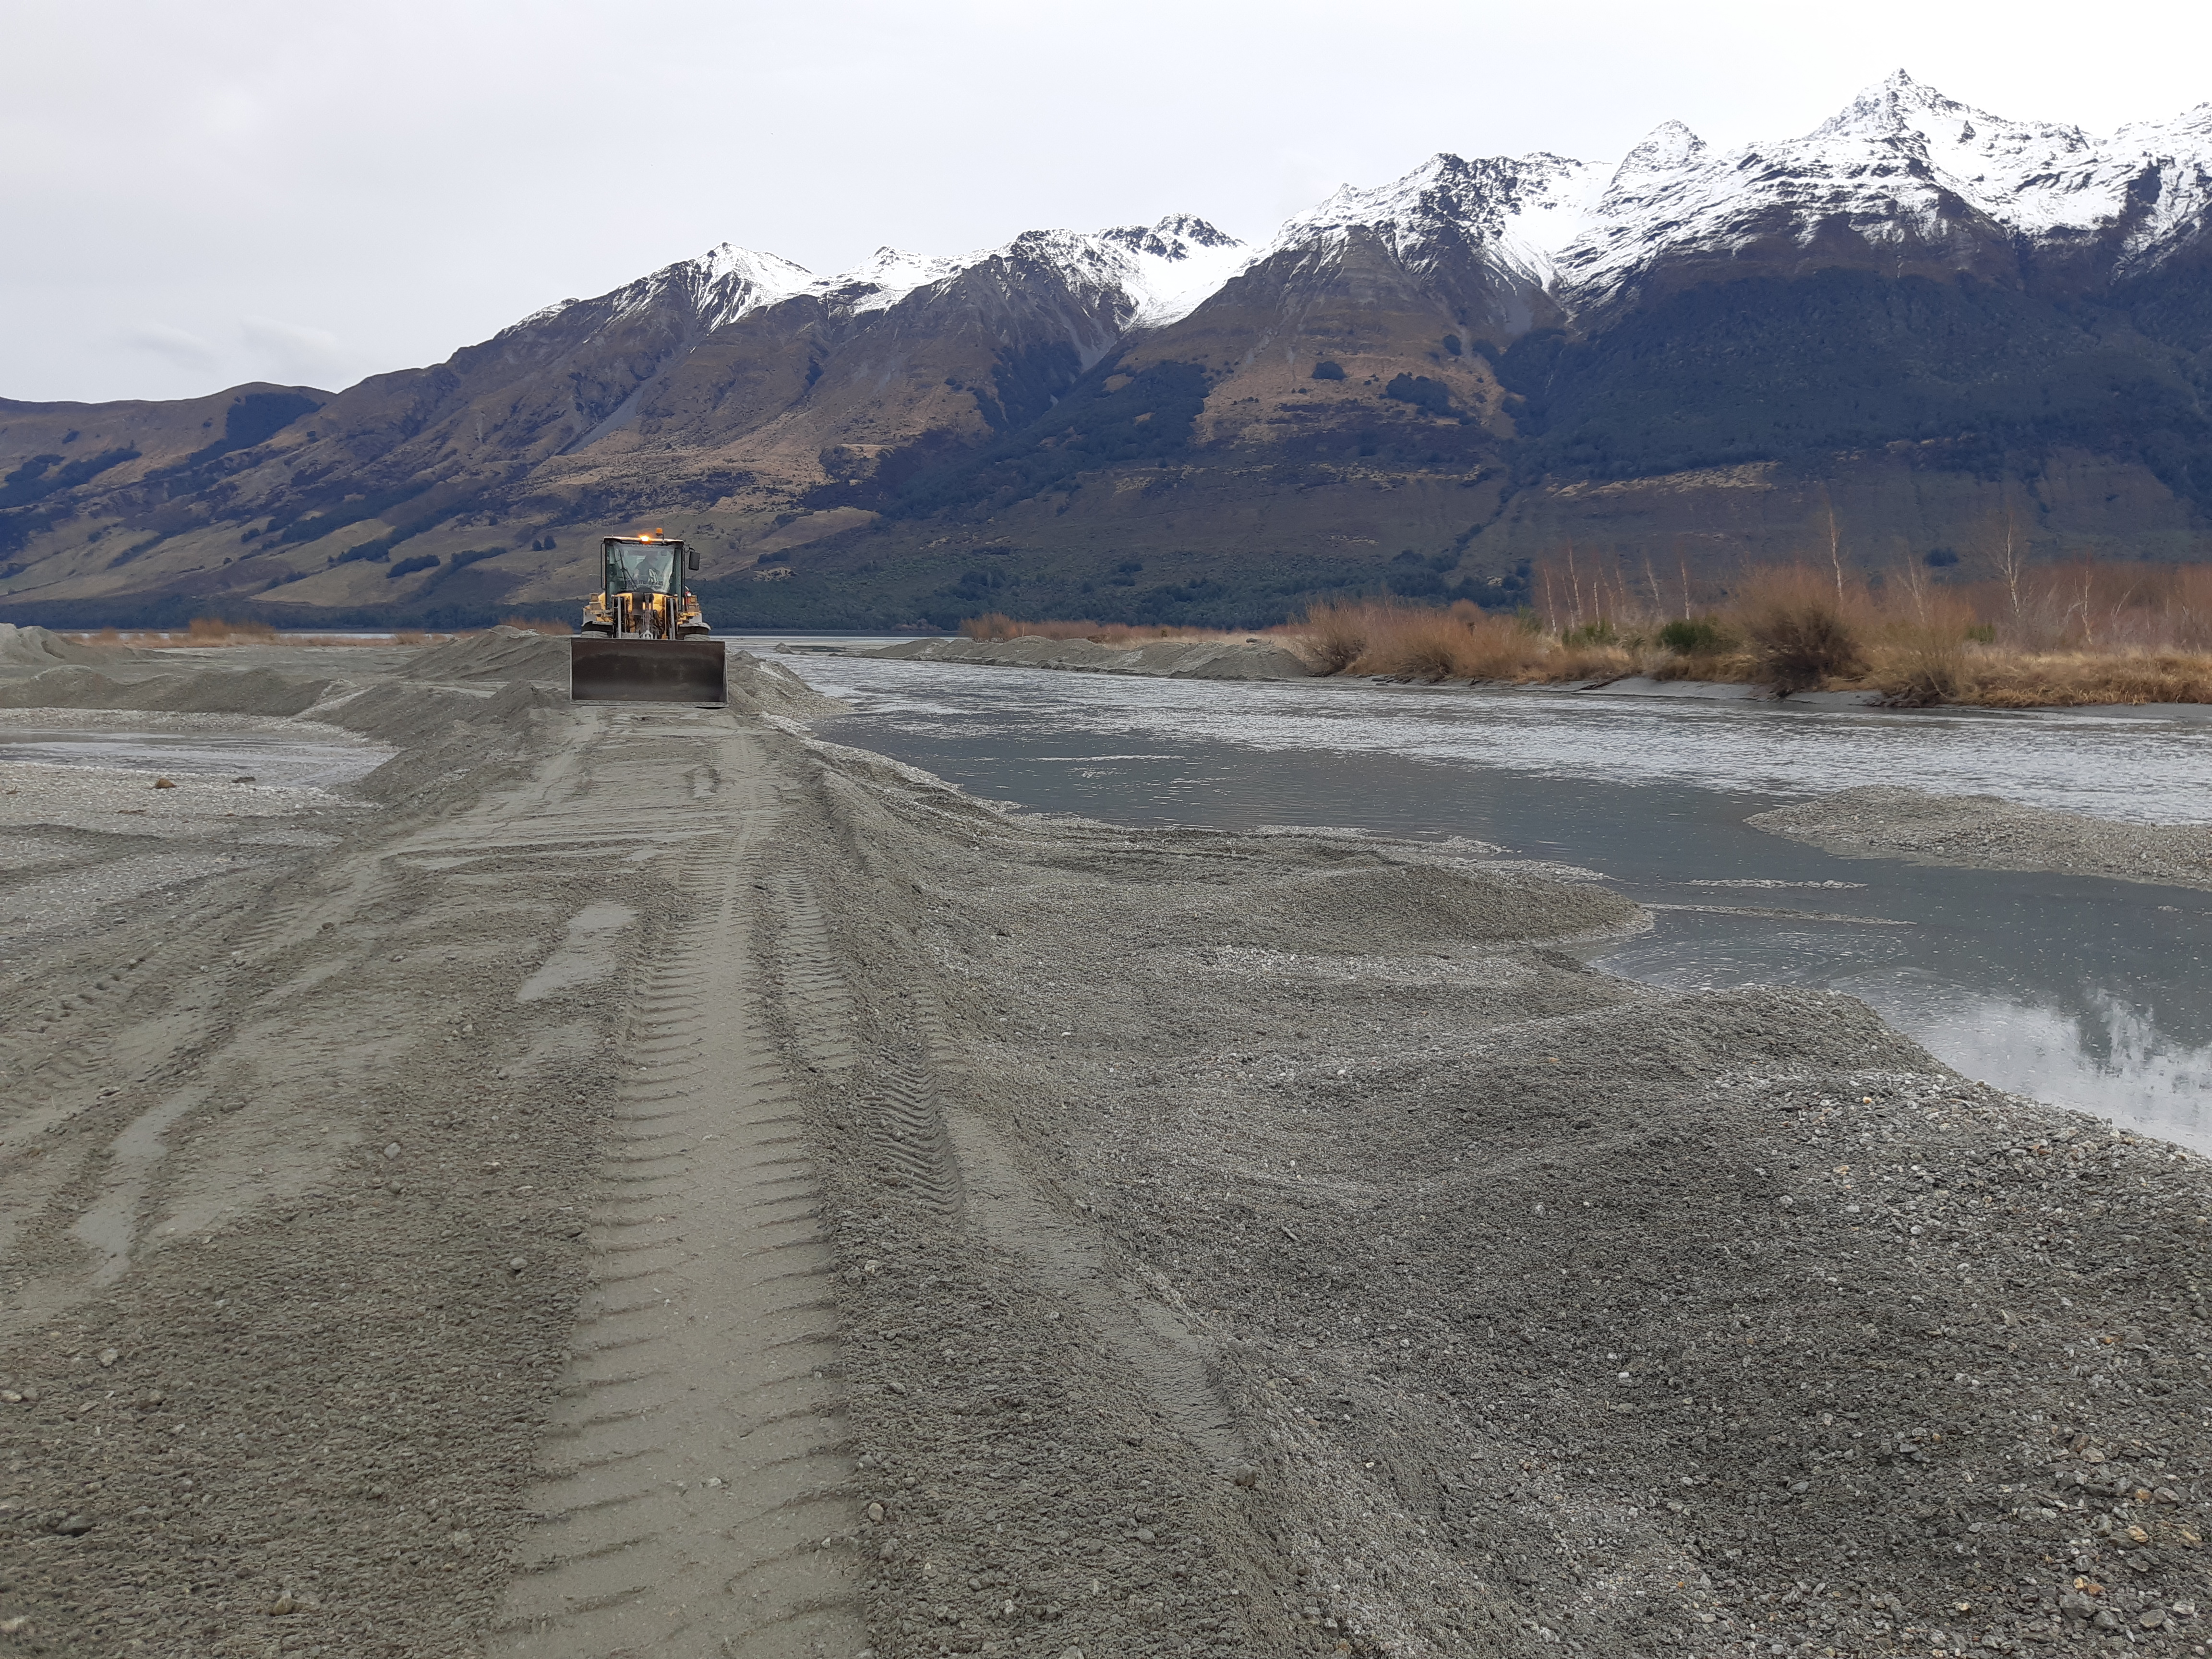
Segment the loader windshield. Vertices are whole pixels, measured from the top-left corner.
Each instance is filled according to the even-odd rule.
[[[641,594],[672,592],[675,589],[678,544],[615,544],[607,549],[606,591]]]

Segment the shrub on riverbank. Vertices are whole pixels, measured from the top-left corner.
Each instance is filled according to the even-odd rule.
[[[2212,700],[2212,567],[2076,562],[2002,573],[1997,580],[1939,584],[1925,560],[1869,574],[1848,571],[1838,560],[1734,574],[1726,586],[1662,582],[1651,563],[1606,565],[1571,551],[1534,573],[1528,587],[1538,604],[1511,617],[1460,600],[1443,607],[1397,597],[1322,599],[1295,621],[1266,631],[1295,649],[1318,674],[1525,684],[1597,684],[1628,676],[1765,685],[1783,694],[1822,690],[1875,691],[1896,707],[1958,702],[2006,708]],[[1019,622],[994,612],[962,624],[968,637],[999,641],[1027,635],[1128,646],[1161,638],[1237,639],[1219,631],[1076,622]]]
[[[1875,691],[1896,707],[1954,702],[2014,708],[2212,700],[2212,568],[2073,563],[1975,584],[1936,586],[1924,563],[1864,579],[1826,565],[1760,569],[1737,575],[1727,590],[1697,593],[1684,575],[1672,616],[1650,565],[1635,583],[1594,569],[1586,557],[1539,572],[1534,586],[1545,607],[1510,619],[1462,602],[1446,609],[1396,599],[1330,601],[1282,630],[1320,672],[1528,684],[1590,683],[1630,675],[1773,686],[1782,695],[1816,690]]]
[[[1394,607],[1373,603],[1326,601],[1310,606],[1302,626],[1297,629],[1304,653],[1319,674],[1333,674],[1348,671],[1365,655],[1382,613]]]
[[[1787,569],[1759,573],[1747,586],[1735,611],[1764,683],[1772,684],[1781,695],[1820,688],[1837,678],[1857,675],[1866,666],[1860,624],[1839,583],[1832,588],[1809,569]]]
[[[1564,640],[1547,637],[1531,618],[1503,617],[1461,600],[1446,608],[1426,606],[1396,599],[1328,601],[1310,607],[1303,621],[1280,629],[1321,675],[1348,672],[1435,682],[1457,678],[1521,682],[1613,678],[1633,669],[1633,658],[1616,642],[1583,635]]]

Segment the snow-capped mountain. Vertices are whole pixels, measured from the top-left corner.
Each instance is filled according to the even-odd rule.
[[[1495,157],[1471,161],[1442,153],[1392,184],[1370,190],[1345,185],[1316,208],[1286,222],[1265,251],[1269,254],[1329,244],[1361,232],[1375,238],[1415,272],[1431,268],[1449,252],[1480,251],[1510,275],[1548,285],[1557,250],[1578,231],[1606,173],[1601,166],[1540,152],[1517,158]]]
[[[1511,335],[1533,325],[1541,295],[1565,321],[1593,324],[1656,293],[1732,275],[1799,275],[1827,266],[2013,278],[2026,260],[2089,255],[2121,276],[2143,271],[2204,238],[2212,222],[2212,105],[2098,138],[2067,124],[2008,119],[1954,100],[1898,71],[1801,137],[1717,151],[1678,121],[1664,122],[1617,164],[1581,161],[1539,151],[1516,157],[1436,155],[1398,179],[1373,188],[1346,185],[1255,249],[1188,213],[1101,231],[1037,230],[965,256],[940,257],[884,247],[850,270],[822,276],[779,256],[726,243],[592,301],[565,302],[515,325],[525,331],[560,319],[595,328],[656,313],[679,315],[694,338],[796,301],[850,326],[905,309],[916,317],[964,292],[1053,287],[1066,301],[1069,347],[1089,363],[1118,340],[1169,329],[1189,317],[1237,276],[1267,263],[1322,280],[1355,240],[1394,259],[1410,279],[1449,278],[1451,303],[1480,331]],[[1494,304],[1468,303],[1469,276],[1495,288]]]
[[[665,267],[594,301],[568,301],[526,318],[517,329],[547,322],[579,306],[600,310],[611,322],[668,305],[687,313],[708,331],[793,300],[813,300],[848,319],[881,313],[995,264],[1039,266],[1055,271],[1073,288],[1095,298],[1119,327],[1153,328],[1177,321],[1250,261],[1251,249],[1195,216],[1176,212],[1152,225],[1117,227],[1094,233],[1054,230],[1027,231],[1006,244],[960,257],[934,257],[884,246],[849,270],[823,276],[778,255],[725,242],[698,257]]]
[[[2117,271],[2144,270],[2203,234],[2212,172],[2212,104],[2166,123],[2135,125],[2101,140],[2065,124],[2013,121],[1951,100],[1899,70],[1802,137],[1716,152],[1677,123],[1664,125],[1621,163],[1584,223],[1557,253],[1561,296],[1578,311],[1617,304],[1657,267],[1686,259],[1707,265],[1763,255],[1802,267],[1870,257],[1893,271],[1985,270],[2048,250],[2071,251],[2106,237]]]
[[[1898,70],[1802,137],[1717,152],[1679,121],[1664,122],[1616,165],[1543,154],[1469,160],[1440,154],[1395,182],[1372,189],[1348,185],[1282,228],[1260,256],[1321,246],[1361,231],[1391,246],[1411,270],[1433,264],[1443,248],[1479,247],[1501,273],[1539,283],[1574,313],[1604,310],[1630,298],[1654,269],[1684,259],[1711,268],[1765,253],[1801,265],[1850,262],[1854,246],[1899,268],[1966,270],[2107,239],[2116,271],[2142,271],[2204,235],[2212,207],[2212,103],[2167,121],[2132,125],[2101,139],[2065,124],[2006,119],[1948,98]]]
[[[1990,115],[1895,74],[1798,137],[1720,149],[1669,120],[1617,161],[1437,154],[1389,184],[1345,186],[1251,246],[1187,213],[1102,230],[1040,229],[956,256],[888,248],[832,275],[730,242],[594,297],[550,306],[434,367],[376,376],[339,394],[259,386],[174,405],[1,405],[0,605],[79,603],[123,592],[252,592],[336,615],[410,593],[428,611],[569,581],[544,555],[582,530],[690,514],[735,557],[842,557],[913,586],[958,546],[1085,548],[1115,593],[1133,586],[1147,547],[1190,575],[1176,592],[1228,592],[1255,538],[1309,574],[1387,556],[1393,591],[1430,593],[1470,547],[1494,562],[1621,537],[1707,544],[1717,518],[1741,546],[1791,556],[1791,510],[1765,503],[1770,463],[1842,493],[1850,466],[1920,469],[1870,509],[1891,545],[1970,544],[1995,487],[2031,492],[2057,467],[2081,474],[2043,507],[2081,512],[2076,537],[2151,536],[2181,557],[2212,527],[2212,105],[2110,133]],[[910,595],[837,626],[939,614]],[[450,550],[471,561],[451,582],[416,560]],[[407,588],[380,561],[404,541]],[[1090,586],[1048,602],[1091,608]],[[1726,477],[1719,495],[1679,481]]]

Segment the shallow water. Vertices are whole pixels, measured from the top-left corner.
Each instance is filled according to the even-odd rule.
[[[823,735],[919,765],[988,798],[1130,824],[1325,824],[1420,836],[1461,835],[1604,872],[1621,892],[1656,908],[1654,931],[1594,955],[1609,970],[1678,988],[1785,982],[1850,992],[1966,1074],[2212,1150],[2212,893],[2108,880],[1846,859],[1746,828],[1743,818],[1782,802],[1870,782],[1976,793],[2121,819],[2186,823],[2212,815],[2212,727],[2105,714],[1835,712],[1539,692],[1474,693],[1364,685],[1233,684],[791,655],[777,659],[824,690],[853,698],[859,712],[819,723]]]

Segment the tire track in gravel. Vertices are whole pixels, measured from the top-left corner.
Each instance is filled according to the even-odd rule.
[[[856,1074],[846,1089],[863,1115],[866,1127],[888,1166],[886,1179],[894,1186],[909,1189],[945,1212],[958,1209],[958,1170],[932,1091],[930,1029],[894,1054],[885,1042],[860,1060],[854,999],[838,962],[813,886],[802,874],[782,873],[759,883],[776,911],[775,957],[781,975],[782,1011],[795,1045],[817,1072],[833,1079]]]
[[[1234,1477],[1251,1464],[1251,1454],[1237,1429],[1235,1414],[1210,1371],[1210,1344],[1171,1301],[1164,1280],[1148,1286],[1123,1280],[1113,1272],[1097,1229],[1068,1214],[1017,1160],[982,1115],[962,1105],[940,1103],[933,1080],[948,1074],[950,1046],[939,1011],[925,1004],[916,1010],[918,1099],[910,1109],[931,1123],[945,1158],[953,1166],[966,1217],[989,1243],[1027,1260],[1048,1285],[1061,1291],[1113,1352],[1136,1372],[1170,1424],[1224,1477]]]
[[[835,1076],[849,1069],[854,1062],[854,1000],[840,970],[814,890],[804,876],[786,872],[769,877],[756,884],[769,896],[775,911],[775,949],[783,1009],[799,1048],[817,1072]]]
[[[654,803],[692,830],[711,817],[720,833],[688,847],[693,909],[646,972],[625,1039],[625,1075],[592,1237],[597,1262],[577,1327],[569,1377],[546,1441],[525,1572],[511,1583],[490,1653],[544,1659],[620,1655],[855,1656],[867,1645],[850,1550],[828,1543],[854,1527],[837,1396],[831,1245],[818,1226],[816,1176],[801,1143],[799,1109],[762,1019],[750,952],[755,887],[766,885],[807,938],[807,907],[755,872],[781,811],[769,804],[757,744],[732,732],[709,764],[672,775],[685,799]],[[818,975],[801,994],[823,995]]]
[[[1054,1206],[979,1114],[958,1108],[944,1113],[945,1133],[958,1160],[967,1213],[986,1240],[1028,1261],[1048,1285],[1061,1291],[1109,1349],[1139,1376],[1168,1420],[1222,1476],[1241,1479],[1254,1460],[1236,1426],[1236,1416],[1212,1375],[1210,1344],[1166,1297],[1170,1293],[1163,1280],[1147,1287],[1117,1278],[1096,1231]]]
[[[1049,1287],[1065,1295],[1111,1352],[1134,1370],[1170,1423],[1224,1477],[1235,1476],[1252,1463],[1231,1409],[1210,1371],[1211,1346],[1176,1306],[1164,1283],[1147,1287],[1123,1282],[1112,1272],[1096,1229],[1067,1214],[1018,1163],[981,1115],[947,1101],[937,1081],[949,1073],[951,1049],[940,1012],[909,985],[911,1034],[893,1052],[872,1055],[851,1093],[888,1167],[888,1178],[945,1212],[956,1212],[988,1242],[1025,1260]],[[802,1050],[824,1054],[852,1031],[854,999],[832,953],[829,935],[805,878],[793,875],[766,883],[783,914],[787,1016]]]

